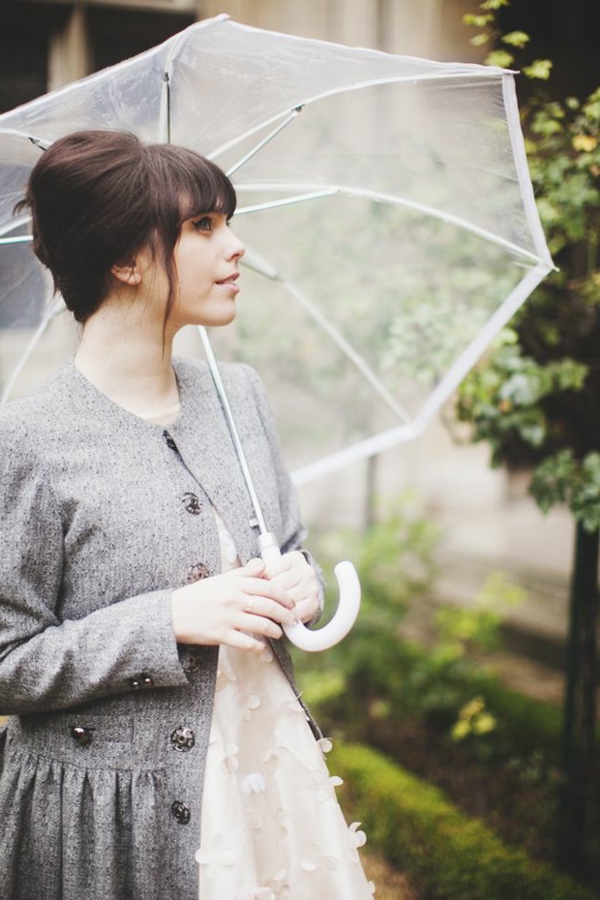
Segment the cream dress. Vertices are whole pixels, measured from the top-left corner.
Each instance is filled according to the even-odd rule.
[[[371,900],[375,888],[366,878],[356,850],[367,840],[356,822],[347,827],[333,789],[342,781],[329,775],[323,754],[332,748],[329,739],[315,741],[304,712],[268,644],[260,656],[225,646],[220,646],[216,696],[207,758],[202,811],[203,843],[196,856],[200,869],[200,900]],[[216,514],[221,542],[223,572],[240,564],[233,541],[220,517]]]

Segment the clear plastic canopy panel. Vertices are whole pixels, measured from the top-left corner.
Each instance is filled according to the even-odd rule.
[[[523,148],[512,73],[491,67],[439,63],[260,31],[221,17],[196,24],[160,47],[0,117],[0,240],[19,238],[24,226],[11,213],[42,147],[61,135],[83,128],[129,129],[148,141],[169,141],[192,147],[230,170],[239,196],[233,227],[247,245],[237,323],[211,335],[220,358],[250,361],[266,381],[291,466],[298,468],[299,482],[419,434],[506,321],[552,267],[536,211]],[[18,241],[0,244],[0,329],[36,329],[51,294],[28,245]]]

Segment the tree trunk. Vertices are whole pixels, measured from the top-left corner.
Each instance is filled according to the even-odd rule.
[[[594,749],[596,719],[597,663],[598,575],[600,532],[588,533],[579,522],[576,530],[575,557],[571,589],[567,668],[563,731],[563,776],[560,791],[558,860],[560,867],[578,877],[586,874],[586,831],[587,807],[593,775]]]

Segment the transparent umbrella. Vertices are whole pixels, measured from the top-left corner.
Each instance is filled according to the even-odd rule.
[[[552,267],[536,209],[520,129],[513,73],[493,67],[441,63],[353,48],[250,28],[222,16],[195,24],[155,49],[0,116],[0,327],[31,327],[37,340],[53,313],[47,285],[24,241],[27,223],[11,216],[32,165],[49,142],[71,131],[87,127],[131,130],[145,140],[170,141],[200,150],[232,175],[239,196],[234,228],[246,244],[244,297],[235,325],[215,335],[219,356],[250,361],[265,380],[298,484],[419,435],[492,339]]]

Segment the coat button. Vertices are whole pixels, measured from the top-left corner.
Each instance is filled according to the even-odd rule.
[[[195,736],[193,731],[189,728],[185,726],[180,726],[172,732],[170,739],[174,749],[181,752],[189,751],[195,745]]]
[[[73,726],[71,729],[71,736],[82,748],[87,746],[93,741],[93,729],[88,727],[80,726]]]
[[[195,493],[187,492],[182,496],[182,502],[187,512],[193,515],[199,515],[201,511],[201,505],[198,497]]]
[[[199,670],[202,664],[204,657],[203,647],[197,646],[190,646],[187,647],[187,657],[183,663],[182,663],[184,671],[188,674],[192,674]]]
[[[186,579],[186,584],[192,584],[209,576],[209,568],[203,563],[196,563],[190,567]]]
[[[178,823],[184,825],[189,823],[191,817],[191,813],[188,807],[182,801],[174,801],[171,807],[171,813]]]

